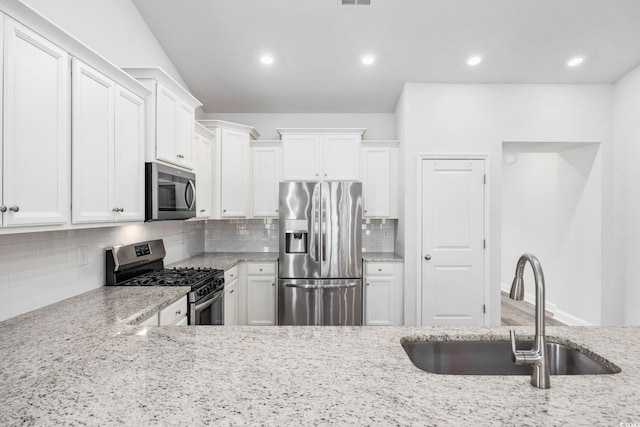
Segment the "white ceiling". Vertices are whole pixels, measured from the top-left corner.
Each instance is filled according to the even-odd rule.
[[[371,0],[371,6],[341,6],[339,0],[132,0],[196,97],[202,102],[206,113],[352,113],[393,113],[403,82],[466,83],[612,83],[640,63],[640,0]],[[585,64],[573,69],[564,66],[567,59],[578,54],[586,56]],[[472,53],[481,53],[485,60],[476,68],[469,68],[464,61]],[[259,63],[258,56],[268,51],[276,57],[276,63],[268,68]],[[377,55],[377,62],[367,69],[359,62],[366,51]]]

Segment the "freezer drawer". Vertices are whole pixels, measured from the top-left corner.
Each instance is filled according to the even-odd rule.
[[[280,279],[278,289],[278,325],[329,325],[358,326],[362,325],[362,279],[328,279],[324,280],[304,279]]]

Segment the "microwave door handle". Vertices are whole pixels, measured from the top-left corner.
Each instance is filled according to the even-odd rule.
[[[193,204],[195,200],[195,186],[192,180],[188,180],[188,184],[185,188],[185,201],[189,210],[192,210]],[[191,197],[189,197],[189,189],[191,189]]]

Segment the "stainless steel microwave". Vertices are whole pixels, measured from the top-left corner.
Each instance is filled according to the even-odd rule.
[[[196,216],[196,203],[195,174],[175,168],[156,163],[146,163],[145,168],[145,221],[189,219]]]

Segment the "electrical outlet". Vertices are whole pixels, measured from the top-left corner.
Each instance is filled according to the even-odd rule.
[[[79,266],[83,266],[88,264],[88,250],[87,246],[80,246],[78,249],[78,262]]]

